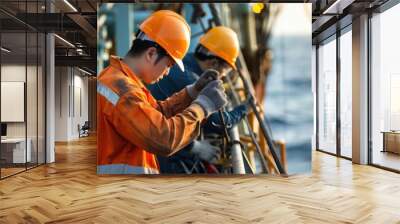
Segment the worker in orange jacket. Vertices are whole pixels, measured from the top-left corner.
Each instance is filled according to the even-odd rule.
[[[190,43],[190,28],[186,22],[180,15],[168,10],[161,10],[152,14],[140,25],[140,29],[127,55],[122,59],[111,57],[109,66],[102,71],[98,77],[97,90],[98,142],[97,174],[159,174],[159,167],[155,155],[170,156],[184,147],[199,135],[201,121],[227,104],[227,100],[221,81],[216,80],[219,75],[217,71],[207,70],[198,81],[163,101],[156,101],[144,85],[156,82],[169,72],[169,70],[175,63],[184,71],[182,60],[188,50]]]

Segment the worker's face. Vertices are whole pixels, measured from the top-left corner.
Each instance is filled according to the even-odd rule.
[[[175,64],[174,60],[170,57],[166,55],[163,55],[160,59],[156,48],[152,47],[150,47],[146,52],[144,56],[145,64],[143,73],[144,73],[142,78],[145,83],[147,84],[151,84],[157,82],[163,78],[164,76],[168,75],[170,68]]]
[[[212,69],[214,69],[218,71],[220,75],[219,78],[221,78],[225,76],[232,70],[231,66],[227,63],[221,60],[216,59],[212,59],[210,63]]]

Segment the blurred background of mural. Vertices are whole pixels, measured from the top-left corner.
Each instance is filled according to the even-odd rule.
[[[221,3],[215,4],[223,24],[232,28],[238,33],[242,51],[255,88],[258,101],[263,103],[267,122],[270,124],[274,139],[286,142],[288,174],[311,172],[311,138],[313,130],[313,99],[311,88],[311,4],[281,4],[273,3],[269,4],[253,3]],[[117,55],[123,57],[128,51],[139,24],[152,12],[159,9],[168,9],[173,10],[183,15],[191,27],[192,34],[191,47],[189,51],[193,52],[199,38],[203,34],[200,19],[206,26],[212,17],[208,3],[195,4],[181,3],[153,3],[135,4],[107,3],[99,5],[98,18],[98,72],[107,66],[110,55]]]

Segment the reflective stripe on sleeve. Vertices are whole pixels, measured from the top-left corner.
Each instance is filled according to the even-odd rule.
[[[126,164],[112,164],[108,165],[98,165],[97,168],[97,174],[159,174],[159,173],[158,169],[149,168],[145,167],[137,166],[133,166]]]

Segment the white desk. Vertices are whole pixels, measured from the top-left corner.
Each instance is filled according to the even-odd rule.
[[[25,152],[25,138],[8,138],[4,139],[1,139],[2,151],[2,156],[4,159],[3,155],[3,151],[5,153],[12,152],[12,163],[20,163],[31,162],[31,148],[32,142],[30,138],[27,138],[27,142],[26,155]]]

